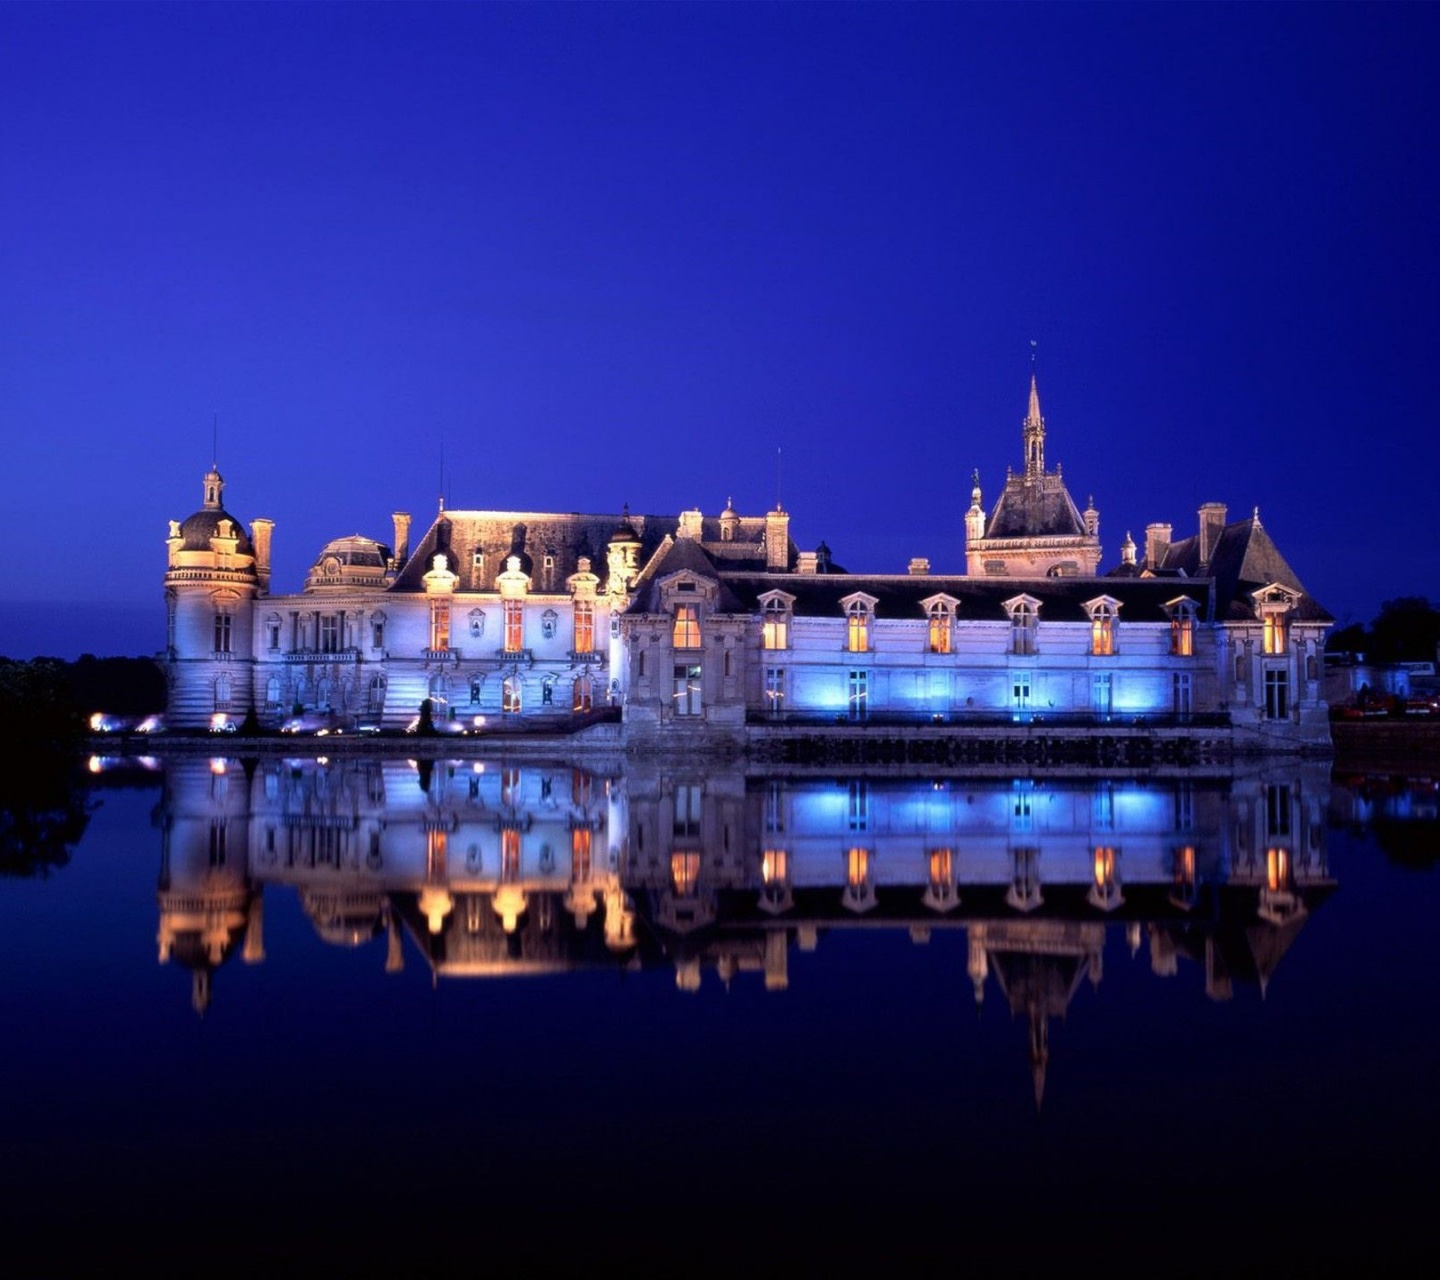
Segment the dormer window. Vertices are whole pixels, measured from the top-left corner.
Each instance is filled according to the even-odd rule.
[[[1085,604],[1091,623],[1090,651],[1093,656],[1112,656],[1116,651],[1116,631],[1118,616],[1118,602],[1108,597],[1103,597]]]
[[[1280,585],[1273,585],[1253,594],[1252,598],[1262,623],[1262,649],[1264,654],[1274,656],[1284,655],[1287,651],[1289,640],[1289,625],[1293,611],[1298,599],[1298,594]]]
[[[1195,602],[1187,598],[1181,598],[1166,605],[1171,621],[1170,653],[1174,656],[1191,657],[1194,653],[1194,638],[1197,608]]]
[[[948,597],[941,596],[922,602],[926,610],[928,622],[928,632],[927,645],[928,652],[936,654],[949,654],[952,650],[953,623],[955,612],[955,601]]]
[[[762,648],[766,650],[784,650],[789,648],[790,605],[783,597],[773,596],[764,602],[762,609]]]
[[[676,605],[672,631],[672,644],[675,649],[697,649],[701,647],[701,637],[698,608],[694,605]],[[679,583],[677,589],[688,587],[693,590],[693,583]]]
[[[1263,652],[1268,655],[1279,655],[1285,652],[1287,643],[1288,621],[1287,615],[1282,612],[1265,612],[1263,619]]]
[[[1011,636],[1010,653],[1023,656],[1034,655],[1037,651],[1038,618],[1039,602],[1027,595],[1004,602],[1011,620]]]
[[[853,653],[863,653],[871,651],[871,629],[875,599],[868,596],[852,596],[841,602],[845,606],[846,624],[846,651]]]

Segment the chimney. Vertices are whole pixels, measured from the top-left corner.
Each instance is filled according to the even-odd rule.
[[[396,569],[403,567],[409,556],[409,530],[411,517],[408,513],[396,512],[392,514],[394,533],[393,557]]]
[[[702,536],[703,522],[702,514],[699,507],[680,513],[678,532],[678,537],[693,540],[700,540]]]
[[[766,558],[766,566],[768,571],[786,571],[790,568],[789,553],[789,536],[788,531],[789,517],[777,503],[777,507],[766,514],[765,538]]]
[[[1172,538],[1173,529],[1170,523],[1151,523],[1146,526],[1146,540],[1145,559],[1146,567],[1153,571],[1159,568],[1166,554]]]
[[[915,576],[929,575],[930,571],[930,563],[928,558],[924,557],[916,557],[909,560],[908,573]]]
[[[271,540],[273,528],[273,521],[264,517],[252,520],[252,541],[255,553],[255,565],[260,594],[268,596],[271,577]]]
[[[1199,509],[1199,560],[1202,565],[1208,565],[1226,522],[1227,507],[1224,503],[1211,502],[1202,505]]]

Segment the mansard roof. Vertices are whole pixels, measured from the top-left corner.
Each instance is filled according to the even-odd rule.
[[[554,589],[561,590],[567,578],[578,571],[581,555],[590,557],[592,573],[605,577],[607,547],[617,532],[640,543],[639,560],[643,566],[680,527],[679,516],[637,515],[626,510],[621,513],[598,514],[453,510],[442,511],[422,537],[412,546],[410,557],[395,581],[395,591],[420,591],[435,554],[444,552],[451,571],[459,576],[458,591],[494,591],[496,574],[505,570],[505,560],[518,548],[527,572],[547,555],[554,556]],[[730,568],[762,570],[766,565],[765,516],[735,520],[732,538],[722,540],[719,517],[701,520],[701,540],[706,551]],[[475,552],[484,552],[484,570],[476,572]],[[792,542],[787,559],[792,567],[798,555]]]
[[[1225,525],[1219,533],[1207,565],[1200,561],[1200,534],[1169,544],[1159,567],[1161,572],[1196,577],[1208,576],[1214,580],[1218,621],[1254,619],[1255,613],[1251,593],[1275,582],[1302,594],[1294,614],[1302,621],[1332,622],[1334,618],[1309,595],[1262,525],[1257,513],[1246,519]]]
[[[1005,602],[1021,594],[1038,599],[1040,621],[1089,622],[1085,605],[1101,593],[1118,600],[1120,622],[1168,622],[1171,616],[1165,607],[1183,595],[1195,601],[1201,619],[1212,619],[1211,585],[1208,581],[1178,582],[1172,578],[1119,579],[1082,577],[1022,578],[916,575],[725,574],[724,580],[742,609],[758,612],[761,595],[777,589],[794,598],[793,612],[798,616],[841,617],[841,599],[859,592],[874,597],[877,619],[922,619],[927,615],[923,601],[940,593],[954,597],[960,621],[1009,621]]]

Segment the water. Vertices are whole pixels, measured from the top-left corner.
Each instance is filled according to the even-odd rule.
[[[178,760],[98,775],[91,818],[66,862],[0,881],[0,1020],[4,1046],[0,1228],[25,1275],[130,1259],[226,1270],[387,1264],[409,1274],[520,1263],[549,1271],[1002,1264],[1026,1272],[1123,1259],[1189,1274],[1402,1260],[1426,1238],[1440,1052],[1432,939],[1437,897],[1435,789],[1425,780],[1332,779],[1326,765],[1159,778],[750,776],[718,766],[483,760],[419,768],[403,760]]]

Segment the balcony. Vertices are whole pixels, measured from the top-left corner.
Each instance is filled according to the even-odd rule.
[[[349,648],[338,650],[325,650],[309,649],[288,651],[278,655],[284,663],[322,663],[337,664],[356,663],[360,661],[359,649]],[[268,656],[275,657],[274,651],[269,651]]]
[[[608,655],[605,651],[592,649],[584,651],[572,650],[568,652],[568,658],[572,665],[586,666],[590,665],[605,666],[608,662]]]

